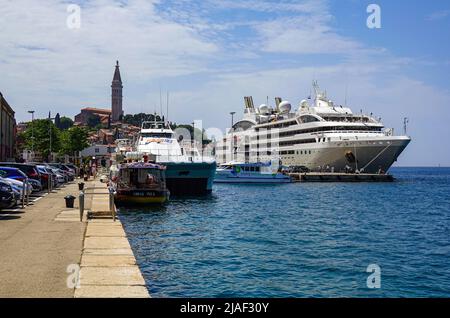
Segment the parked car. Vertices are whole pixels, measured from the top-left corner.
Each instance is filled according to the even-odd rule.
[[[0,181],[6,182],[7,183],[11,186],[13,191],[17,194],[19,200],[22,198],[23,192],[24,183],[15,179],[13,179],[5,178],[1,177],[2,173],[0,170]],[[27,189],[25,194],[28,195],[30,195],[31,194],[33,189],[31,185],[32,184],[27,184],[26,189]]]
[[[64,184],[64,183],[68,182],[68,177],[62,173],[60,173],[60,170],[55,168],[53,168],[52,171],[55,175],[56,179],[59,185],[60,184]]]
[[[7,162],[2,162],[1,161],[0,166],[5,167],[11,167],[20,169],[23,172],[28,176],[28,178],[34,179],[40,181],[41,177],[36,167],[36,165],[32,164],[15,163]]]
[[[0,172],[2,177],[16,180],[23,182],[27,179],[27,175],[19,169],[17,168],[12,167],[8,167],[0,166]]]
[[[72,172],[72,169],[69,168],[62,164],[58,163],[49,163],[49,167],[50,166],[53,168],[59,169],[60,170],[59,173],[62,173],[68,177],[68,181],[73,181],[75,178],[75,173]]]
[[[70,164],[65,164],[66,167],[67,165],[67,167],[72,169],[74,174],[77,176],[79,173],[79,167],[74,164],[68,163]]]
[[[28,180],[29,184],[31,184],[33,191],[33,192],[37,192],[42,191],[43,188],[41,182],[38,180],[33,179],[29,178]]]
[[[44,189],[47,189],[50,182],[52,187],[56,187],[57,185],[56,178],[50,168],[47,168],[47,166],[41,165],[36,165],[36,167],[41,175],[41,182]]]
[[[17,200],[16,196],[13,191],[11,186],[6,182],[0,180],[0,209],[5,209],[10,208],[16,205],[17,204]]]
[[[0,165],[0,177],[11,181],[16,181],[13,186],[13,190],[14,189],[20,192],[21,192],[23,188],[23,182],[28,181],[27,187],[28,195],[32,193],[33,187],[31,183],[31,179],[28,178],[26,174],[17,168],[11,167],[1,167]],[[20,187],[20,189],[16,188]]]

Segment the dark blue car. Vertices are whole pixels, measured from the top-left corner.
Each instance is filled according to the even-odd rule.
[[[6,167],[0,166],[0,173],[1,177],[6,178],[14,179],[23,182],[27,177],[27,175],[23,172],[17,168],[10,167]]]
[[[16,204],[16,198],[10,185],[6,182],[0,181],[0,209],[10,208]]]

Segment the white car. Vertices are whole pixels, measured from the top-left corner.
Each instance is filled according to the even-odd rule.
[[[23,182],[14,179],[6,178],[0,178],[0,180],[1,180],[9,184],[15,192],[19,192],[22,197],[23,189]],[[32,193],[33,189],[33,187],[29,184],[28,183],[26,188],[27,190],[27,195],[29,195]]]
[[[67,178],[63,175],[60,173],[59,173],[58,169],[51,169],[54,174],[55,174],[57,183],[60,184],[66,183],[67,182]]]

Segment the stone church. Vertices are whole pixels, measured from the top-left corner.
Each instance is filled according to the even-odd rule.
[[[122,92],[123,90],[123,86],[121,78],[120,71],[119,61],[116,62],[115,70],[111,86],[111,109],[94,108],[90,107],[81,109],[81,112],[75,116],[75,124],[80,125],[87,125],[88,119],[92,116],[98,116],[102,124],[108,124],[109,120],[112,122],[116,122],[120,120],[121,116],[123,116],[123,104],[122,106],[123,96]]]

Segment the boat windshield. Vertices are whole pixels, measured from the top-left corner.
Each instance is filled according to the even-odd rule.
[[[143,138],[173,138],[173,134],[171,133],[142,133],[141,136]]]
[[[125,187],[136,188],[140,189],[143,188],[148,188],[159,187],[163,181],[164,176],[161,170],[153,169],[122,169],[120,175],[120,180],[121,186]]]
[[[237,172],[245,171],[246,172],[259,172],[261,171],[261,167],[259,166],[246,165],[238,166],[240,165],[235,165],[234,167],[233,165],[233,170]]]

